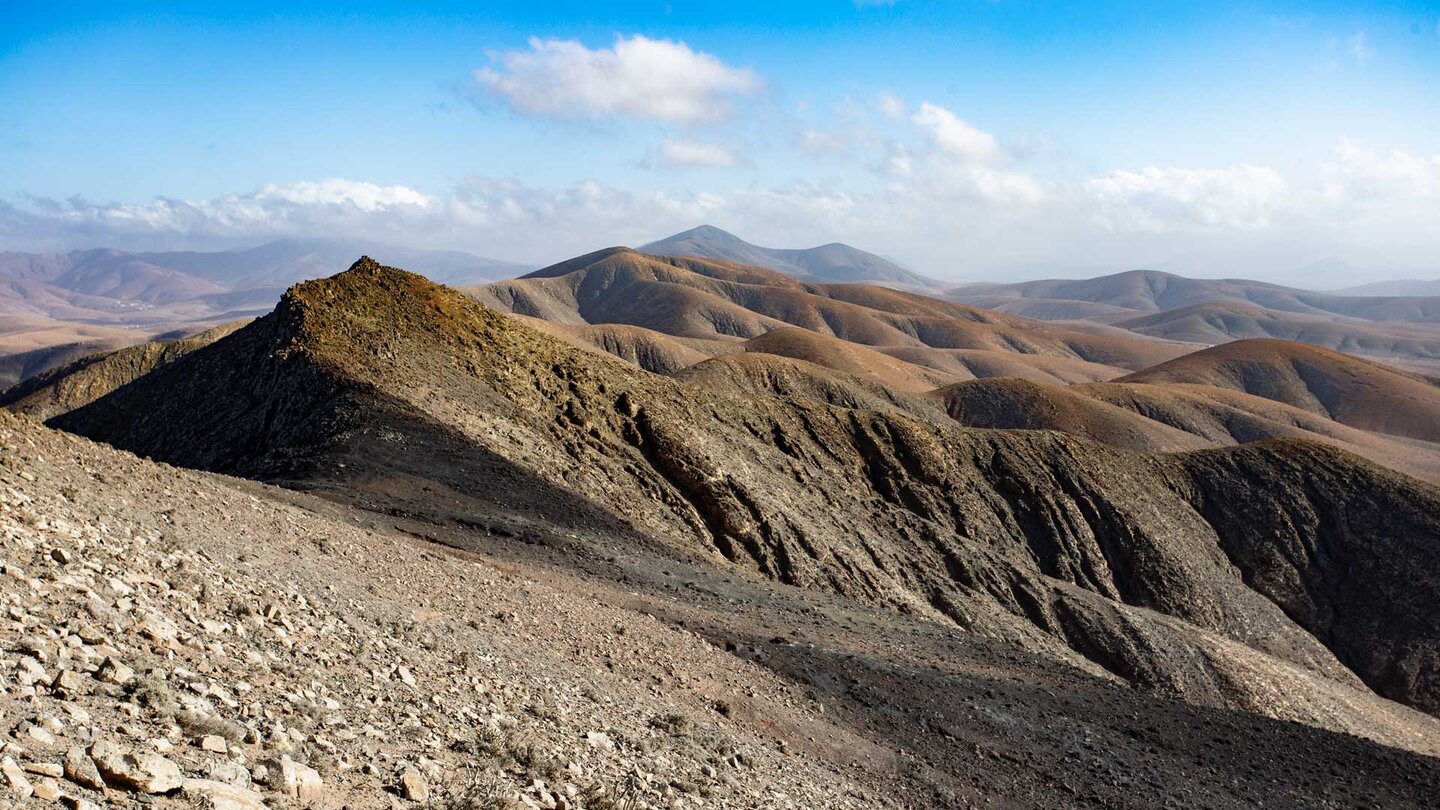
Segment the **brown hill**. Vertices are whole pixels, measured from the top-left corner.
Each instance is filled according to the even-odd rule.
[[[1206,385],[1239,391],[1297,407],[1359,429],[1430,441],[1440,440],[1440,388],[1424,379],[1382,364],[1307,345],[1277,340],[1251,340],[1229,343],[1181,357],[1117,380],[1128,383],[1180,383]]]
[[[1440,298],[1418,298],[1347,296],[1303,290],[1244,279],[1194,279],[1163,272],[1138,270],[1088,279],[1043,280],[1006,284],[970,284],[951,290],[950,297],[963,301],[984,299],[995,305],[1013,304],[1020,306],[1042,302],[1052,305],[1068,303],[1101,307],[1082,314],[1079,308],[1064,318],[1110,317],[1119,309],[1136,314],[1163,312],[1205,304],[1221,303],[1251,305],[1282,312],[1318,315],[1337,315],[1374,321],[1440,322]]]
[[[1203,385],[1123,383],[1104,383],[1063,386],[1009,379],[987,379],[950,386],[935,392],[951,418],[966,426],[994,429],[1033,429],[1056,430],[1127,450],[1143,452],[1167,452],[1231,446],[1274,439],[1301,439],[1329,444],[1432,483],[1440,483],[1440,448],[1425,443],[1399,440],[1348,427],[1309,411],[1240,392]]]
[[[740,347],[746,352],[769,354],[800,360],[852,376],[857,379],[895,391],[912,393],[926,391],[951,381],[949,377],[898,359],[880,351],[808,330],[792,327],[785,327],[768,332],[744,342]]]
[[[1291,441],[1169,457],[1123,453],[1051,432],[973,431],[898,415],[767,397],[731,398],[575,349],[410,274],[362,261],[341,276],[292,288],[274,313],[51,422],[158,460],[315,488],[387,514],[416,516],[434,526],[553,526],[581,556],[626,548],[895,608],[1004,639],[1101,677],[1117,678],[1205,705],[1226,706],[1372,736],[1429,724],[1365,699],[1364,687],[1429,711],[1439,710],[1440,618],[1423,606],[1440,597],[1440,492],[1330,447]],[[1220,512],[1230,494],[1248,499],[1244,521]]]
[[[771,354],[749,352],[713,358],[680,371],[673,377],[696,387],[729,395],[775,397],[792,400],[813,400],[848,409],[921,413],[928,417],[939,414],[928,398],[904,394],[891,387],[857,375],[834,370],[830,367],[801,359]]]
[[[1076,389],[1011,378],[1000,378],[955,384],[938,390],[934,393],[950,417],[965,426],[993,429],[1057,430],[1122,449],[1144,452],[1170,452],[1211,447],[1211,443],[1191,433],[1139,415],[1135,412],[1087,396]]]
[[[596,350],[629,362],[648,371],[661,374],[670,374],[713,357],[739,350],[740,342],[675,337],[648,329],[620,324],[576,325],[554,322],[522,315],[513,315],[528,326],[582,348]]]
[[[206,346],[238,329],[244,322],[238,321],[210,329],[190,337],[166,341],[155,341],[110,351],[93,353],[28,378],[0,393],[0,407],[44,420],[85,405],[196,349]]]
[[[1241,339],[1272,338],[1291,340],[1376,358],[1407,363],[1434,363],[1440,352],[1440,297],[1350,296],[1308,291],[1241,279],[1194,279],[1151,271],[1134,271],[1091,279],[1031,281],[1014,284],[971,284],[952,289],[946,297],[1012,314],[1054,322],[1081,320],[1113,325],[1158,338],[1212,344]]]
[[[1072,358],[1022,355],[1006,351],[954,349],[934,349],[927,347],[878,347],[877,351],[914,365],[926,368],[958,381],[981,378],[1010,377],[1062,384],[1110,380],[1125,374],[1124,370],[1116,367]]]
[[[676,336],[696,338],[753,337],[790,325],[868,346],[977,350],[1096,363],[1134,370],[1180,355],[1187,347],[1145,339],[1080,333],[964,305],[872,286],[807,284],[774,271],[710,260],[650,256],[617,247],[571,260],[515,280],[473,289],[471,294],[483,303],[504,311],[570,324],[618,323],[635,325]]]
[[[1242,339],[1275,338],[1320,346],[1349,354],[1422,360],[1440,358],[1440,329],[1430,324],[1382,323],[1334,316],[1319,316],[1285,313],[1247,304],[1208,303],[1115,322],[1115,326],[1163,339],[1212,344]]]

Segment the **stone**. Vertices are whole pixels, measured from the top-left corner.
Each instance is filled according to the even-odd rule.
[[[179,631],[175,624],[157,614],[147,614],[137,627],[138,632],[144,637],[159,644],[169,644],[175,641],[179,635]]]
[[[206,774],[209,779],[248,788],[252,780],[250,771],[243,765],[237,762],[227,760],[211,764],[207,769]]]
[[[262,795],[249,788],[218,781],[202,779],[186,779],[182,781],[181,790],[184,797],[191,800],[196,806],[208,808],[208,810],[267,810]]]
[[[323,781],[317,771],[305,765],[295,762],[288,757],[283,757],[280,761],[278,769],[281,790],[287,795],[302,802],[316,801],[324,794]]]
[[[40,762],[38,763],[27,763],[23,765],[23,769],[28,773],[56,778],[63,777],[63,766],[55,763]]]
[[[23,770],[12,757],[6,756],[0,762],[0,776],[6,784],[11,793],[22,798],[29,798],[34,792],[32,785],[25,775]]]
[[[88,623],[82,623],[76,628],[75,633],[85,644],[95,645],[105,643],[107,638],[103,631],[98,628],[95,625]]]
[[[123,685],[133,679],[135,674],[133,669],[111,657],[107,657],[96,672],[96,678],[103,682],[119,685]]]
[[[67,795],[62,797],[62,801],[69,810],[100,810],[99,806],[87,799]]]
[[[16,674],[17,681],[24,686],[45,682],[49,680],[46,670],[35,659],[28,657],[19,658]]]
[[[223,737],[216,735],[206,735],[200,741],[200,746],[203,750],[215,753],[224,754],[228,752],[228,746],[227,741]]]
[[[33,797],[46,801],[56,801],[61,798],[62,793],[61,789],[57,781],[52,778],[46,777],[37,781],[33,786]]]
[[[99,791],[104,789],[105,784],[93,760],[83,749],[77,746],[71,748],[67,751],[63,767],[63,774],[66,779],[79,785],[94,790]]]
[[[80,673],[73,670],[63,670],[53,680],[52,687],[59,690],[69,696],[81,695],[88,691],[88,679]]]
[[[48,747],[55,745],[57,741],[55,735],[50,731],[42,726],[34,725],[29,725],[25,730],[26,734],[31,741],[37,745]]]
[[[423,775],[414,767],[406,766],[401,774],[399,782],[401,792],[404,797],[414,802],[423,802],[428,800],[430,793],[428,785]]]
[[[181,787],[182,780],[179,767],[158,753],[135,753],[110,742],[102,741],[91,747],[90,755],[105,782],[109,784],[151,794],[168,793]]]
[[[417,680],[411,672],[406,666],[401,665],[397,669],[397,676],[402,682],[409,686],[416,686]]]

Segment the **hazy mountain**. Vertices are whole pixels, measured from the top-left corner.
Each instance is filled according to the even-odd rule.
[[[130,252],[105,248],[46,254],[0,252],[0,316],[38,317],[59,323],[44,332],[31,330],[30,335],[50,335],[51,343],[29,341],[22,356],[6,357],[8,327],[0,320],[0,382],[13,382],[91,352],[146,340],[163,331],[195,332],[223,322],[252,317],[269,310],[286,287],[303,280],[334,275],[366,251],[418,269],[437,281],[455,284],[480,283],[522,274],[533,268],[455,251],[422,250],[334,239],[283,239],[246,249],[204,252]],[[102,342],[81,334],[103,325],[122,330]]]
[[[879,256],[837,242],[807,249],[781,249],[760,247],[713,226],[704,225],[642,246],[638,250],[656,255],[702,257],[773,269],[804,280],[832,283],[876,283],[931,288],[943,286],[940,282],[923,276]]]
[[[948,298],[1021,316],[1052,321],[1084,321],[1115,326],[1162,339],[1209,343],[1271,336],[1383,359],[1420,364],[1434,363],[1440,356],[1440,298],[1387,295],[1346,295],[1313,291],[1242,279],[1196,279],[1143,269],[1084,280],[1060,279],[1004,284],[966,284],[947,291]]]
[[[1334,291],[1336,295],[1357,296],[1410,296],[1431,297],[1440,296],[1440,279],[1432,280],[1408,279],[1376,282],[1341,289]]]
[[[220,283],[230,289],[266,287],[284,288],[304,280],[332,275],[346,268],[358,255],[370,255],[409,267],[438,283],[454,285],[476,284],[520,275],[530,271],[533,267],[456,251],[417,249],[356,240],[287,238],[273,241],[253,248],[214,252],[175,252],[138,254],[146,261]]]
[[[1196,279],[1150,270],[1137,270],[1089,279],[1051,279],[1007,284],[977,283],[951,288],[949,298],[1023,315],[1041,308],[1056,308],[1052,316],[1105,319],[1130,315],[1168,311],[1202,304],[1225,303],[1249,304],[1283,312],[1319,315],[1337,315],[1383,321],[1440,322],[1440,298],[1410,298],[1391,296],[1344,296],[1243,279]]]

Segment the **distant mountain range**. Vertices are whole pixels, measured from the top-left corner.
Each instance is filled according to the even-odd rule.
[[[477,284],[522,274],[534,268],[455,251],[422,250],[351,240],[321,239],[281,239],[248,249],[201,252],[131,252],[105,248],[46,254],[0,252],[0,278],[29,281],[74,294],[154,305],[251,290],[279,291],[301,281],[331,275],[347,267],[359,255],[383,256],[398,263],[407,263],[434,281],[449,284]]]
[[[946,298],[1039,320],[1103,324],[1166,340],[1211,344],[1250,338],[1279,338],[1408,364],[1433,372],[1440,364],[1440,297],[1383,295],[1341,294],[1303,290],[1244,279],[1194,279],[1156,271],[1140,270],[1081,280],[1043,280],[1009,284],[969,284],[949,289]]]
[[[872,283],[926,289],[945,287],[942,282],[922,276],[880,256],[840,243],[833,243],[805,249],[783,249],[760,247],[716,227],[704,225],[638,247],[639,252],[668,256],[691,256],[727,261],[775,270],[803,280],[824,283]]]
[[[483,283],[527,273],[531,267],[454,251],[422,250],[350,240],[324,239],[284,239],[245,249],[203,252],[134,252],[102,248],[48,254],[0,252],[0,384],[8,384],[88,354],[163,337],[182,336],[226,322],[253,317],[271,309],[285,288],[301,281],[333,275],[366,254],[411,267],[437,281],[458,285]]]
[[[1406,279],[1376,282],[1337,290],[1335,294],[1349,296],[1440,296],[1440,280]]]

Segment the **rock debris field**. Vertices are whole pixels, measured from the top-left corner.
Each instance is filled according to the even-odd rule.
[[[550,808],[889,807],[820,762],[730,720],[716,684],[742,678],[747,700],[782,714],[805,713],[804,701],[771,674],[738,661],[689,632],[623,612],[401,535],[378,534],[266,497],[258,485],[156,464],[0,414],[0,794],[9,807],[192,807],[228,810],[304,807]]]

